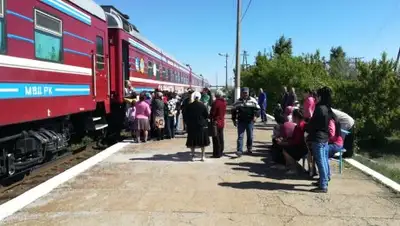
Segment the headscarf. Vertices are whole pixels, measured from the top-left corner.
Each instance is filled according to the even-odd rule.
[[[192,95],[192,99],[193,101],[197,99],[199,100],[201,97],[201,93],[197,91],[195,91]]]
[[[223,96],[223,92],[221,90],[217,90],[215,94],[215,97],[218,98]]]

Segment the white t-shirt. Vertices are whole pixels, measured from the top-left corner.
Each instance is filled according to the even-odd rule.
[[[341,124],[341,128],[345,130],[349,130],[353,127],[354,123],[354,119],[346,113],[336,109],[332,108],[333,113],[335,114],[338,119],[339,123]]]

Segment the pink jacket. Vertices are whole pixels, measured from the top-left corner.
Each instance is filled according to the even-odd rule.
[[[307,118],[311,118],[315,109],[315,104],[316,106],[315,99],[315,98],[310,96],[308,97],[304,100],[303,106],[304,112],[304,117]]]
[[[343,138],[339,135],[340,136],[335,136],[336,129],[335,122],[335,121],[331,119],[329,122],[329,143],[331,144],[335,144],[342,147],[343,145]]]
[[[149,118],[151,114],[151,110],[149,104],[148,104],[144,101],[140,101],[135,104],[136,111],[135,118],[140,119],[147,119]]]

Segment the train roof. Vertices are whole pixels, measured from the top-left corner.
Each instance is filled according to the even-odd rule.
[[[189,71],[189,67],[183,64],[178,61],[173,57],[168,54],[166,54],[163,50],[159,48],[154,44],[143,36],[140,33],[136,26],[132,24],[127,20],[129,20],[129,16],[123,13],[117,9],[113,6],[107,5],[103,5],[101,6],[105,12],[107,20],[108,26],[108,27],[121,29],[125,31],[134,37],[138,39],[150,47],[168,58],[176,63],[181,68],[187,71]],[[202,78],[201,77],[192,72],[192,76],[193,75],[198,78]]]
[[[85,10],[95,16],[104,21],[106,21],[106,16],[104,11],[101,6],[94,2],[96,1],[92,0],[68,0],[72,3]]]

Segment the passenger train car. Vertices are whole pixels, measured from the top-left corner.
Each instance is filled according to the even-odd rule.
[[[128,22],[129,17],[111,6],[99,6],[92,0],[26,0],[22,1],[0,0],[0,177],[7,177],[30,168],[62,153],[68,145],[72,133],[80,135],[102,131],[106,128],[113,131],[120,129],[124,111],[124,81],[128,80],[137,91],[148,90],[156,88],[180,92],[189,87],[199,90],[208,86],[207,81],[193,73],[189,65],[182,64],[143,37],[134,25]]]

